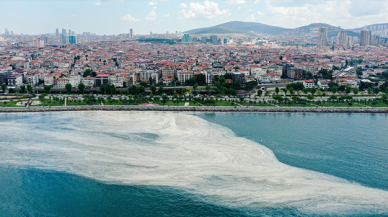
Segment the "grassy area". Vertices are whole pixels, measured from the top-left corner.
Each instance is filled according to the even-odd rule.
[[[387,103],[383,103],[381,102],[375,105],[369,104],[368,105],[368,106],[375,107],[388,107],[388,104]]]
[[[189,105],[190,106],[201,106],[201,105],[195,102],[191,102],[190,100]]]
[[[277,106],[282,107],[316,107],[316,105],[306,104],[276,104]]]
[[[13,102],[9,102],[3,103],[5,102],[0,103],[0,106],[7,107],[24,107],[24,105],[22,106],[17,106],[16,104],[20,102],[26,103],[28,101],[11,101]]]
[[[363,107],[363,106],[357,103],[352,103],[352,105],[347,104],[349,103],[341,102],[327,102],[323,103],[319,105],[316,106],[334,107]]]

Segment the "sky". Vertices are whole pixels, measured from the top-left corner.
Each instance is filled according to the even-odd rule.
[[[129,33],[129,29],[133,29],[135,34],[164,33],[168,32],[185,31],[193,29],[212,26],[231,21],[242,21],[255,22],[287,28],[295,28],[313,23],[325,23],[335,26],[340,26],[346,29],[362,27],[366,25],[380,23],[388,23],[388,0],[337,0],[333,1],[325,0],[226,0],[222,1],[212,0],[115,0],[0,0],[0,34],[4,34],[5,28],[17,34],[39,34],[54,33],[56,28],[60,29],[70,29],[77,34],[84,32],[91,32],[101,35],[105,34],[109,35],[114,34]]]

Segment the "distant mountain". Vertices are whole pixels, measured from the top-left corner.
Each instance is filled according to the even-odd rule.
[[[187,31],[184,33],[195,34],[226,34],[230,33],[251,34],[258,33],[275,35],[283,33],[283,32],[288,30],[288,29],[280,27],[272,26],[259,23],[250,22],[232,21],[233,22],[229,22],[215,26],[211,27],[195,29]]]
[[[380,24],[373,24],[362,27],[357,28],[353,29],[349,29],[351,30],[349,31],[360,32],[362,31],[360,30],[367,29],[371,31],[373,32],[377,31],[375,32],[381,31],[388,30],[388,23],[382,23]]]
[[[319,27],[324,27],[328,28],[328,37],[331,37],[338,34],[338,32],[343,31],[344,29],[327,24],[323,23],[312,23],[312,24],[289,30],[282,33],[281,35],[286,36],[300,37],[301,38],[308,36],[315,37],[317,36],[317,32]]]

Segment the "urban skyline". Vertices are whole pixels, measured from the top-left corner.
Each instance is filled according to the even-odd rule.
[[[388,3],[380,1],[315,1],[311,2],[303,1],[266,1],[250,0],[206,1],[186,2],[153,0],[155,1],[83,1],[77,2],[77,7],[73,8],[65,1],[26,2],[21,5],[13,1],[2,1],[3,6],[0,10],[0,19],[8,21],[0,24],[0,30],[7,28],[12,28],[15,34],[41,34],[52,33],[52,29],[62,26],[67,29],[71,28],[74,32],[95,32],[100,35],[106,34],[108,35],[126,32],[128,28],[136,29],[137,34],[146,34],[150,31],[159,33],[164,32],[186,31],[190,29],[211,26],[233,20],[255,22],[287,28],[293,28],[319,22],[343,27],[345,29],[358,28],[369,24],[380,23],[387,19],[388,15],[384,9],[388,8]],[[12,11],[5,9],[17,7],[20,10]],[[24,21],[27,16],[30,22]],[[17,18],[9,20],[11,16]],[[31,21],[35,25],[29,25]]]

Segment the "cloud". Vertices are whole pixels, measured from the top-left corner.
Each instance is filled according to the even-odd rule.
[[[164,17],[171,17],[169,16],[171,15],[168,14],[164,15]]]
[[[121,18],[121,20],[131,22],[136,22],[140,20],[133,17],[129,14],[127,14],[125,15]]]
[[[151,21],[155,21],[156,19],[156,12],[155,11],[157,7],[155,6],[152,10],[146,17],[145,19]]]
[[[264,16],[265,15],[261,12],[259,11],[257,12],[260,16]]]
[[[254,4],[256,4],[260,2],[260,0],[255,0]]]
[[[181,19],[212,19],[216,17],[223,16],[227,16],[231,14],[226,10],[220,10],[217,3],[208,1],[205,1],[204,4],[196,3],[190,3],[187,10],[184,7],[179,13],[182,15],[178,18]],[[182,8],[182,3],[181,6]]]
[[[103,4],[100,2],[96,2],[95,5],[97,6],[101,6]]]
[[[255,22],[255,19],[254,14],[251,14],[246,20],[246,21],[251,22]]]
[[[244,0],[227,0],[226,2],[227,4],[236,5],[244,4],[247,2]]]
[[[181,3],[180,5],[181,6],[179,7],[184,9],[189,7],[184,3]]]
[[[149,2],[149,5],[157,5],[157,2]]]

